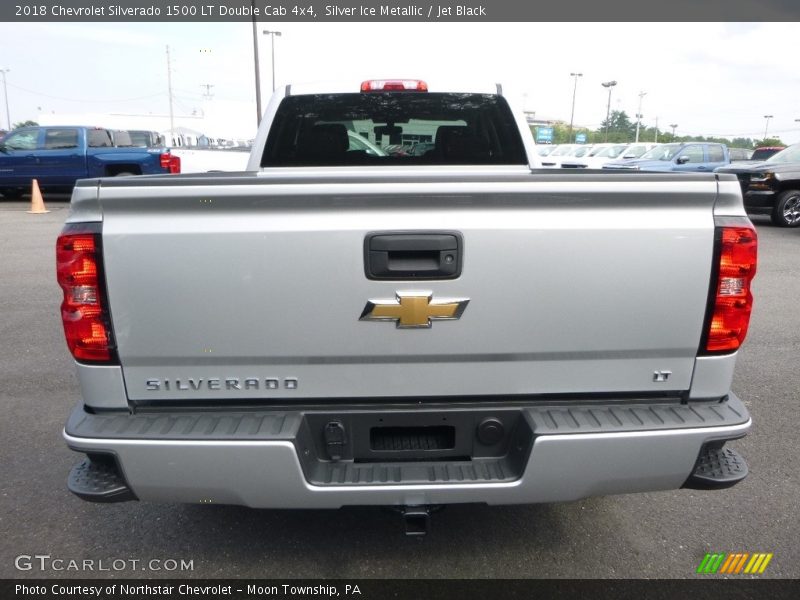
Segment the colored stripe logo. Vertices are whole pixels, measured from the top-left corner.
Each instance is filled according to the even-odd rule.
[[[773,557],[773,553],[706,553],[696,571],[699,574],[763,574],[769,563]]]

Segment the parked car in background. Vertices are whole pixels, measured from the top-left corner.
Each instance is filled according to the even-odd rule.
[[[114,147],[129,148],[135,146],[128,131],[122,130],[109,130],[111,134],[113,142]]]
[[[561,160],[561,168],[585,168],[585,161],[607,148],[614,145],[610,143],[600,143],[587,146],[582,146],[579,148],[587,148],[582,152],[574,152]]]
[[[561,152],[557,150],[542,159],[542,167],[550,167],[559,168],[565,160],[573,160],[587,155],[593,150],[594,146],[590,144],[570,144],[568,148]]]
[[[558,144],[541,160],[542,167],[550,168],[560,166],[560,160],[566,155],[579,146],[576,144]]]
[[[731,163],[727,148],[724,144],[701,142],[688,142],[686,143],[669,143],[658,146],[645,153],[638,159],[622,160],[609,162],[602,167],[606,169],[625,169],[655,171],[693,171],[710,172],[716,168]]]
[[[740,163],[716,169],[716,172],[736,174],[742,188],[745,210],[750,213],[769,213],[773,224],[784,227],[800,227],[800,144],[795,144],[773,155],[765,161],[753,163]]]
[[[766,160],[779,152],[783,151],[787,147],[783,146],[765,146],[756,148],[752,154],[750,160],[759,161]]]
[[[548,144],[537,144],[536,149],[537,154],[541,157],[545,157],[549,155],[557,149],[558,145]]]
[[[163,137],[156,132],[140,130],[111,130],[111,132],[115,147],[139,147],[150,148],[163,146]]]
[[[32,179],[36,179],[43,190],[62,191],[71,191],[77,179],[110,176],[148,174],[162,174],[180,172],[180,161],[164,148],[143,149],[114,147],[114,139],[110,130],[94,127],[62,126],[20,128],[9,133],[0,144],[0,192],[6,198],[19,197],[22,193],[30,191]]]
[[[600,169],[605,164],[614,160],[618,160],[624,157],[629,158],[639,158],[646,148],[637,155],[626,156],[625,152],[632,144],[598,144],[594,151],[585,156],[569,161],[563,161],[560,166],[564,167],[590,169]]]
[[[747,161],[750,160],[754,153],[753,149],[739,148],[728,148],[731,162]]]
[[[588,155],[570,162],[562,161],[562,168],[568,165],[573,168],[587,168],[598,169],[613,161],[623,159],[633,159],[641,157],[643,153],[658,145],[653,143],[623,144],[615,144],[611,143],[601,145]]]
[[[154,131],[138,130],[128,130],[127,132],[131,140],[131,145],[138,147],[146,147],[150,148],[155,147],[159,147],[164,145],[164,138]]]

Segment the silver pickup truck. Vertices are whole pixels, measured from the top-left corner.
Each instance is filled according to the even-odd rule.
[[[83,397],[64,427],[68,447],[87,456],[69,475],[68,488],[84,500],[107,502],[128,500],[236,504],[254,507],[335,508],[345,505],[389,505],[403,510],[411,534],[426,530],[430,505],[473,502],[495,504],[567,501],[595,495],[687,488],[725,488],[746,477],[746,462],[724,443],[744,436],[752,422],[744,405],[730,389],[738,349],[746,335],[752,302],[750,287],[756,268],[756,234],[743,209],[740,187],[733,175],[539,170],[529,127],[496,86],[438,93],[417,81],[386,80],[334,89],[287,87],[276,92],[264,116],[247,172],[82,180],[74,190],[70,214],[57,244],[58,280],[65,293],[61,310],[68,345],[75,359]]]

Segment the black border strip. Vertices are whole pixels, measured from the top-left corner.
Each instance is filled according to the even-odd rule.
[[[123,3],[74,0],[68,2],[44,2],[40,0],[16,0],[0,5],[0,20],[15,22],[249,22],[351,23],[356,22],[382,23],[389,22],[607,22],[615,21],[636,22],[783,22],[800,20],[800,4],[794,0],[629,0],[575,0],[564,4],[547,0],[521,2],[513,0],[418,0],[411,2],[356,0],[303,0],[299,2],[284,0],[127,0]]]
[[[84,600],[90,596],[85,594],[53,593],[52,589],[86,586],[102,587],[104,592],[100,597],[107,599],[156,598],[160,600],[172,600],[228,598],[232,600],[247,600],[259,598],[292,599],[337,597],[323,591],[335,587],[341,598],[355,598],[361,600],[417,600],[424,598],[443,600],[482,600],[493,597],[517,599],[583,598],[625,600],[673,600],[677,598],[691,598],[695,600],[733,600],[763,598],[774,600],[793,600],[800,595],[800,579],[754,579],[749,576],[730,576],[724,579],[720,576],[680,572],[675,575],[686,575],[691,579],[624,579],[620,580],[586,579],[331,579],[138,579],[65,579],[34,578],[0,580],[0,598],[34,598],[41,600]],[[162,591],[138,595],[120,593],[123,586],[149,586]],[[248,585],[279,588],[277,594],[261,595],[247,594]],[[44,593],[40,595],[24,595],[14,590],[18,586],[44,586]],[[291,588],[326,586],[316,593],[283,593],[283,584]],[[189,586],[195,590],[208,589],[204,592],[181,593],[178,586]],[[352,587],[358,585],[359,594],[352,594]],[[211,591],[216,585],[225,590]],[[104,577],[115,576],[113,570]]]

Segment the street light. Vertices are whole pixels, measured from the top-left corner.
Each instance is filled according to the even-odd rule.
[[[769,122],[770,119],[773,118],[773,115],[764,115],[764,117],[766,121],[764,136],[764,140],[768,139],[767,138],[767,134]]]
[[[251,0],[252,18],[252,33],[253,43],[254,65],[256,101],[257,117],[257,125],[259,125],[262,117],[261,102],[261,88],[260,75],[259,56],[257,30],[257,24],[255,6],[255,0]]]
[[[678,126],[678,124],[670,124],[670,126],[672,129],[672,133],[673,141],[675,136],[675,131]]]
[[[577,85],[578,78],[584,75],[581,73],[574,73],[574,72],[569,75],[574,78],[574,85],[572,102],[572,106],[571,117],[568,135],[568,139],[571,143],[572,139],[572,135],[574,115],[575,102]]]
[[[607,112],[605,134],[605,142],[608,142],[609,125],[611,96],[612,88],[617,85],[617,81],[610,81],[600,84],[608,89],[608,97]]]
[[[276,36],[280,36],[282,35],[280,31],[273,31],[265,30],[261,33],[271,36],[271,44],[272,66],[272,87],[273,93],[275,90],[275,50],[274,41]]]
[[[3,84],[4,94],[6,113],[8,125],[8,130],[11,131],[12,127],[10,116],[8,100],[6,80],[6,73],[10,72],[10,69],[6,68],[0,68],[0,73],[2,73]]]
[[[647,93],[641,90],[639,94],[639,106],[637,114],[636,113],[637,121],[635,139],[635,143],[638,143],[639,139],[639,135],[641,119],[644,116],[641,114],[642,100]]]

